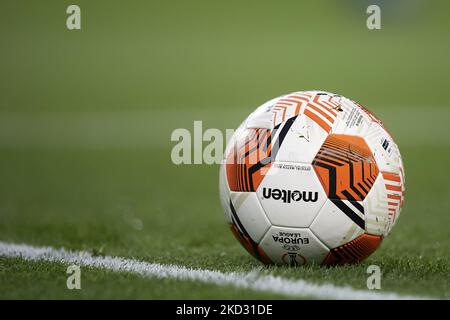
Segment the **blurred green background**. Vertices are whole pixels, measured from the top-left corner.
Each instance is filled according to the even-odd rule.
[[[193,120],[204,120],[203,127],[235,128],[249,113],[266,100],[293,91],[317,89],[340,93],[365,105],[382,119],[398,142],[404,158],[407,183],[406,205],[396,228],[370,261],[384,266],[386,289],[450,297],[448,280],[450,243],[448,228],[450,217],[448,176],[441,165],[450,162],[449,141],[450,104],[447,97],[450,83],[450,2],[409,0],[375,1],[112,1],[43,1],[1,0],[0,10],[0,240],[90,250],[97,253],[138,257],[146,260],[225,270],[247,270],[258,265],[239,245],[225,226],[218,198],[218,166],[175,166],[170,159],[170,132],[179,127],[193,129]],[[31,291],[28,279],[31,266],[19,267],[15,261],[4,261],[0,281],[4,286],[3,297],[53,297],[53,274],[45,264],[40,267],[47,272]],[[365,266],[333,271],[310,269],[299,272],[277,269],[280,274],[365,288]],[[66,27],[66,7],[74,3],[81,7],[81,30],[68,31]],[[366,9],[369,4],[380,4],[382,30],[368,30]],[[106,297],[101,285],[96,291],[68,292],[62,284],[56,297]],[[122,297],[155,297],[154,292],[133,282],[141,292],[122,286],[116,292]],[[244,297],[236,292],[213,292],[207,289],[203,297]],[[192,290],[179,291],[177,297],[192,297]]]
[[[3,1],[0,5],[0,30],[1,38],[0,63],[0,145],[101,146],[150,146],[156,143],[170,146],[169,133],[176,127],[191,127],[193,118],[203,120],[207,126],[235,128],[247,114],[264,101],[292,91],[316,89],[339,93],[359,101],[381,117],[391,129],[390,119],[400,117],[389,112],[403,111],[415,132],[420,140],[427,144],[428,129],[418,122],[422,120],[444,122],[450,119],[446,111],[449,104],[445,97],[450,81],[449,2],[445,1],[396,0],[392,1],[345,0],[341,1],[134,1],[81,1],[76,2],[81,8],[82,29],[69,31],[66,27],[68,1]],[[374,3],[381,6],[382,30],[367,30],[367,6]],[[448,136],[446,125],[430,128],[436,137]],[[428,112],[435,109],[444,112],[444,116],[435,117]],[[399,132],[400,140],[408,138],[406,132]],[[405,112],[413,107],[414,113]]]
[[[450,9],[449,1],[347,1],[112,1],[76,1],[82,11],[82,31],[66,30],[66,8],[72,1],[2,1],[0,9],[1,59],[1,90],[0,105],[2,111],[106,111],[205,108],[209,110],[220,108],[252,108],[270,98],[287,92],[317,88],[343,94],[370,106],[441,106],[447,102],[442,96],[449,86],[450,50],[448,13]],[[366,29],[366,4],[379,3],[382,7],[382,30]]]

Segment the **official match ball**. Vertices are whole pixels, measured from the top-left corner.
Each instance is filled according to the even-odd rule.
[[[265,264],[285,264],[296,266],[311,263],[326,265],[350,264],[361,261],[373,253],[389,233],[399,217],[404,200],[405,178],[402,160],[398,147],[379,119],[359,103],[339,95],[320,91],[305,91],[288,94],[266,102],[249,115],[236,131],[228,144],[220,170],[220,196],[225,215],[232,232],[246,250]]]

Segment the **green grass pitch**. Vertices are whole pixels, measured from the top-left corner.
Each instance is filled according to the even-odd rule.
[[[0,241],[87,251],[97,254],[230,272],[247,272],[262,266],[244,251],[227,228],[218,200],[218,165],[175,166],[170,159],[172,130],[181,127],[192,129],[194,120],[203,120],[204,128],[234,128],[256,107],[269,98],[296,90],[319,89],[340,93],[359,101],[381,118],[398,143],[404,159],[406,178],[405,205],[397,225],[375,253],[360,265],[330,268],[310,266],[296,268],[265,266],[262,272],[288,278],[365,290],[368,265],[380,265],[383,274],[381,292],[450,299],[450,186],[446,166],[450,161],[450,106],[447,96],[450,83],[450,44],[447,40],[450,24],[445,16],[449,6],[445,1],[436,1],[433,6],[424,5],[400,20],[395,7],[386,12],[382,30],[370,31],[365,27],[366,11],[350,2],[318,1],[315,6],[290,1],[284,7],[258,1],[258,16],[254,10],[255,3],[230,2],[213,5],[209,2],[178,2],[171,5],[141,1],[124,8],[121,1],[78,1],[82,11],[82,31],[65,30],[65,8],[71,3],[8,1],[0,12],[0,32],[3,43],[0,55],[0,152]],[[67,290],[65,265],[47,262],[26,262],[21,259],[0,257],[0,298],[58,298],[69,299],[148,298],[152,299],[239,298],[247,299],[286,298],[280,295],[185,281],[148,279],[125,273],[114,273],[92,268],[82,269],[82,290]]]

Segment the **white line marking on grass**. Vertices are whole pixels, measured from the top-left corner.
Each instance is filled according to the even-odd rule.
[[[322,299],[422,299],[425,297],[406,296],[393,293],[358,290],[348,287],[341,287],[330,284],[321,285],[301,280],[290,279],[269,275],[262,275],[257,272],[244,273],[232,272],[223,272],[211,270],[195,269],[172,265],[166,265],[116,257],[104,256],[94,256],[88,252],[82,251],[70,251],[63,249],[56,249],[49,247],[38,247],[22,244],[15,244],[0,241],[0,256],[11,258],[19,258],[29,261],[43,261],[67,264],[76,264],[80,266],[91,267],[116,272],[132,273],[144,277],[162,279],[166,278],[186,281],[194,281],[221,286],[230,286],[235,288],[266,292],[294,297],[312,297]]]

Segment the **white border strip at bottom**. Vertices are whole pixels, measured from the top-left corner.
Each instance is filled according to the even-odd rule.
[[[195,269],[172,265],[166,265],[116,257],[104,256],[94,256],[88,252],[82,251],[70,251],[63,249],[56,249],[49,247],[37,247],[24,244],[15,244],[0,241],[0,257],[19,258],[29,261],[43,261],[67,264],[75,264],[81,266],[97,268],[115,272],[132,273],[143,277],[165,279],[165,278],[186,281],[194,281],[221,286],[225,286],[284,295],[291,297],[308,297],[322,299],[383,299],[427,299],[423,297],[399,295],[395,293],[379,292],[364,290],[357,290],[350,287],[341,287],[330,284],[315,284],[304,280],[290,279],[269,275],[261,275],[257,271],[248,273],[224,272],[201,269]]]

